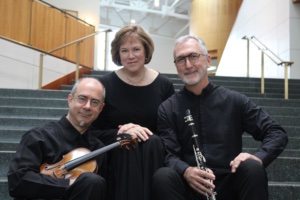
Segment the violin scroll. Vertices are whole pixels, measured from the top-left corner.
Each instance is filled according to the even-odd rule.
[[[118,135],[116,139],[116,140],[120,142],[120,147],[122,148],[126,147],[125,148],[130,150],[135,148],[135,147],[138,142],[138,137],[134,135],[126,134],[128,133],[124,133],[119,135]]]

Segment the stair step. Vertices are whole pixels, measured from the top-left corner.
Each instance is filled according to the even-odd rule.
[[[252,148],[256,147],[258,148],[261,144],[261,142],[260,141],[256,141],[251,137],[253,136],[243,136],[243,147],[246,148]],[[295,138],[293,137],[289,137],[289,141],[287,145],[286,149],[296,149],[300,150],[300,137]]]
[[[269,200],[299,200],[300,198],[300,182],[269,182]]]
[[[0,135],[1,141],[7,141],[11,140],[13,141],[20,140],[23,135],[28,129],[0,129]],[[0,149],[1,151],[1,147]]]
[[[300,149],[285,149],[280,155],[280,157],[295,157],[300,158]],[[257,149],[258,148],[248,148],[247,147],[243,148],[243,151],[246,152],[253,154]]]
[[[5,117],[0,116],[0,129],[1,131],[1,126],[6,128],[9,129],[9,127],[14,128],[12,127],[17,125],[21,128],[25,129],[25,128],[29,129],[33,127],[38,126],[45,123],[52,121],[57,121],[61,118],[59,117],[42,117],[44,118],[38,117]]]
[[[13,198],[9,196],[8,190],[7,177],[0,177],[0,199],[3,200],[13,200]]]
[[[0,105],[3,106],[11,106],[34,107],[39,108],[37,107],[44,108],[67,108],[68,106],[66,98],[65,99],[45,98],[38,98],[30,97],[32,98],[24,97],[2,97],[1,95],[0,100]]]
[[[279,114],[283,116],[298,116],[296,117],[300,116],[300,107],[283,107],[267,106],[260,106],[261,108],[267,112],[272,116],[275,115],[279,115]]]
[[[12,89],[0,88],[0,97],[18,97],[37,98],[58,98],[67,99],[67,97],[70,92],[71,91],[57,90],[40,90],[22,89]]]
[[[3,117],[11,117],[16,116],[25,117],[60,117],[66,114],[67,114],[68,110],[67,108],[49,108],[33,107],[29,107],[11,106],[0,106],[0,116]]]
[[[282,107],[294,107],[299,108],[300,106],[300,99],[288,99],[288,100],[277,98],[260,98],[254,97],[250,99],[253,100],[257,105],[262,106]]]

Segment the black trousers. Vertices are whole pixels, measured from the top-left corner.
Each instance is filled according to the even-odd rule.
[[[77,179],[67,190],[67,194],[65,198],[63,199],[68,200],[103,200],[105,199],[106,185],[105,179],[96,174],[91,172],[87,172],[80,175]]]
[[[219,200],[268,200],[268,181],[266,172],[263,166],[260,165],[257,161],[253,160],[247,160],[240,165],[235,173],[216,175],[216,179],[214,183],[216,187],[215,190],[217,192],[216,199]],[[153,182],[152,189],[153,193],[152,200],[206,200],[206,197],[194,191],[188,184],[184,179],[184,178],[171,168],[164,167],[156,171],[153,177]]]

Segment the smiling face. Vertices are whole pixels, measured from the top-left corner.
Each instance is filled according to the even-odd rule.
[[[136,71],[144,67],[146,57],[145,55],[145,51],[144,47],[142,43],[138,38],[138,37],[133,34],[124,37],[119,49],[120,59],[123,66],[126,70],[131,71]]]
[[[175,63],[177,70],[179,76],[186,85],[190,86],[195,85],[203,80],[203,78],[208,76],[207,72],[207,68],[210,66],[210,62],[211,60],[210,56],[201,50],[200,45],[195,39],[190,38],[188,39],[183,41],[177,44],[174,49],[174,60],[178,60],[185,59],[185,62],[181,65],[179,65]],[[198,58],[199,59],[190,59],[186,56],[192,55],[194,54],[196,55],[200,54]]]
[[[68,99],[69,108],[69,112],[67,118],[70,122],[79,132],[83,133],[91,124],[98,116],[102,110],[104,105],[103,99],[104,101],[104,89],[101,83],[95,79],[89,78],[85,78],[79,82],[75,91],[74,94],[69,94]]]

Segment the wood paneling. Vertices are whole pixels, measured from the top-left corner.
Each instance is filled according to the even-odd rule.
[[[29,37],[30,31],[30,20],[31,6],[32,0],[18,0],[16,4],[16,0],[0,0],[0,35],[23,43],[28,44]]]
[[[38,49],[48,52],[80,38],[84,37],[95,32],[95,27],[88,25],[74,17],[67,15],[65,11],[56,9],[46,4],[33,0],[0,0],[0,35],[31,46]],[[95,39],[94,36],[80,43],[80,65],[91,68],[93,68],[94,62],[94,57]],[[57,57],[64,58],[69,61],[76,63],[76,44],[66,48],[58,50],[52,53],[51,54]]]
[[[78,21],[73,18],[69,17],[67,17],[66,27],[66,43],[68,43],[81,38],[90,34],[94,33],[94,27],[88,26],[86,24],[78,22]],[[80,43],[80,63],[85,66],[89,66],[93,67],[94,53],[94,37],[92,37],[87,39]],[[73,44],[75,45],[72,45],[66,49],[66,59],[76,61],[76,52],[77,44]]]
[[[230,33],[236,18],[239,9],[242,2],[242,0],[220,0],[216,1],[198,0],[193,0],[191,4],[191,17],[190,22],[191,32],[196,35],[200,37],[205,41],[208,51],[216,50],[217,54],[218,64],[221,57]]]
[[[36,47],[42,49],[46,51],[50,51],[56,48],[65,44],[65,15],[61,12],[50,7],[39,3],[34,1],[33,6],[32,22],[31,35],[31,44]],[[64,57],[64,50],[58,50],[52,54],[60,57]]]

